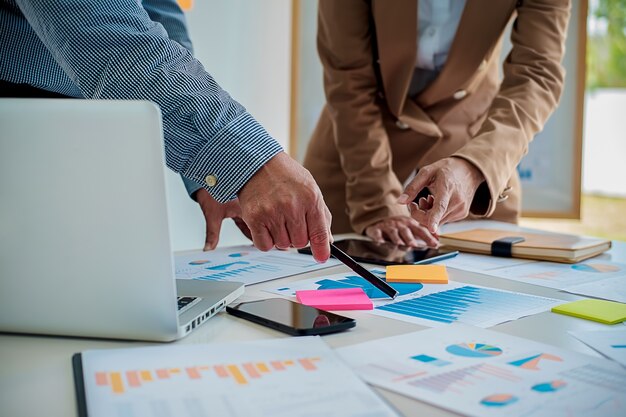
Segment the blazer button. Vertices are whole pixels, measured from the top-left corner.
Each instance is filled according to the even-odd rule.
[[[460,100],[467,96],[468,92],[465,90],[462,89],[457,91],[453,94],[453,98],[457,100]]]
[[[205,181],[208,186],[211,187],[215,186],[217,183],[217,178],[213,175],[208,175],[205,177]]]
[[[400,120],[396,120],[396,125],[399,129],[404,130],[405,130],[409,129],[409,125],[405,123]]]

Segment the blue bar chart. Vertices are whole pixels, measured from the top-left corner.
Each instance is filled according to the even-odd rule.
[[[276,266],[267,264],[259,264],[255,265],[247,265],[242,267],[238,267],[231,269],[226,269],[226,268],[219,270],[219,272],[194,278],[198,280],[202,280],[221,281],[231,279],[235,279],[238,277],[244,277],[250,274],[254,275],[255,273],[260,271],[271,272],[279,272],[280,268]]]
[[[176,255],[175,260],[175,271],[177,279],[190,279],[210,281],[235,281],[248,285],[330,267],[339,264],[338,260],[330,259],[324,264],[319,264],[309,255],[300,254],[294,251],[284,251],[274,250],[267,252],[263,252],[250,245],[218,248],[210,252],[195,251]]]
[[[447,284],[395,283],[389,284],[400,293],[395,300],[390,300],[365,280],[351,273],[343,273],[297,281],[284,286],[267,291],[278,295],[295,297],[296,290],[316,290],[360,287],[373,300],[375,308],[368,313],[431,327],[436,327],[456,323],[463,323],[485,328],[511,320],[549,310],[563,301],[504,290],[498,290],[451,281]],[[372,270],[371,272],[380,274],[380,270]]]
[[[426,321],[437,324],[448,324],[458,322],[484,327],[493,325],[494,316],[500,318],[505,317],[516,318],[546,310],[555,304],[556,300],[523,294],[467,285],[423,295],[389,303],[376,307],[376,311],[391,313],[397,318],[401,319]]]

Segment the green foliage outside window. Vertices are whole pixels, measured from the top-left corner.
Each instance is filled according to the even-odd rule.
[[[587,49],[587,87],[591,89],[602,88],[626,88],[626,0],[600,0],[591,2],[590,16],[602,24],[604,30],[589,34]]]

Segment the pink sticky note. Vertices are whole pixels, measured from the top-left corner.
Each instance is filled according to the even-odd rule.
[[[300,303],[325,310],[373,310],[373,303],[365,293],[362,288],[343,288],[341,289],[309,290],[304,290],[296,291],[296,298]]]

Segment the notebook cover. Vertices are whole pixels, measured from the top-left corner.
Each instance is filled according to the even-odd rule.
[[[440,235],[440,242],[446,246],[464,251],[486,254],[490,254],[492,242],[508,237],[523,237],[525,241],[514,244],[512,248],[513,256],[533,259],[548,260],[573,263],[596,255],[609,249],[612,244],[609,240],[557,233],[535,233],[524,231],[513,231],[494,229],[474,229],[466,231]],[[599,251],[583,256],[577,255],[576,251],[595,248]],[[528,254],[526,250],[537,250],[539,254]],[[562,254],[555,254],[554,251],[560,251]]]

